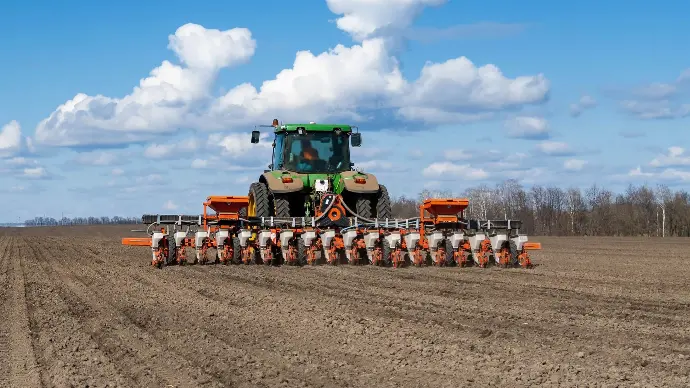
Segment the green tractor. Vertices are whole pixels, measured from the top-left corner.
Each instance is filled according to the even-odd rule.
[[[274,134],[272,162],[256,182],[252,183],[249,190],[249,204],[246,214],[251,217],[315,217],[321,205],[322,198],[336,194],[345,204],[346,208],[356,213],[350,215],[371,219],[376,218],[380,219],[391,218],[391,203],[386,187],[378,183],[374,175],[354,170],[350,157],[350,144],[354,147],[361,147],[361,133],[353,133],[353,127],[349,125],[317,124],[312,122],[308,124],[289,124],[279,125],[277,118],[270,127],[274,127]],[[260,131],[254,130],[251,137],[251,144],[259,143]]]

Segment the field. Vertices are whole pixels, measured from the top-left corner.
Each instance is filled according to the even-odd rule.
[[[563,386],[603,386],[688,387],[690,383],[690,241],[686,239],[581,238],[535,238],[545,249],[533,253],[534,269],[422,268],[322,267],[199,266],[151,268],[148,247],[121,247],[119,240],[131,227],[83,227],[0,229],[0,318],[0,387],[26,386],[247,387],[354,386],[358,387]]]

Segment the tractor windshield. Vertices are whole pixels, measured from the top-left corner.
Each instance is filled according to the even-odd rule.
[[[346,133],[337,134],[329,131],[330,132],[308,132],[303,135],[292,133],[288,134],[285,142],[284,169],[300,173],[335,173],[350,170],[350,158],[348,137]]]

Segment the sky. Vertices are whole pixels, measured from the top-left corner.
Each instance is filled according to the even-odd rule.
[[[60,2],[8,0],[0,5],[0,176],[1,223],[42,216],[132,216],[159,212],[200,213],[203,200],[210,195],[247,195],[248,188],[270,163],[272,133],[264,128],[260,144],[250,145],[250,133],[256,125],[269,125],[275,117],[284,122],[344,123],[356,125],[362,134],[363,146],[353,150],[355,166],[376,175],[393,196],[416,196],[422,189],[449,190],[458,194],[470,187],[516,178],[523,186],[548,185],[585,188],[595,184],[621,192],[630,184],[667,185],[673,189],[690,189],[690,43],[687,39],[690,3],[625,1],[533,2],[432,0],[320,0],[297,2],[258,0],[250,2],[197,1],[97,2],[70,0]]]

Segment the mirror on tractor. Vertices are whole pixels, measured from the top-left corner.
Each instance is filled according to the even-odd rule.
[[[251,143],[254,144],[258,143],[259,141],[260,135],[260,131],[256,130],[253,130],[251,136]]]
[[[361,134],[359,133],[352,133],[351,136],[351,145],[354,147],[360,147],[361,145]]]

